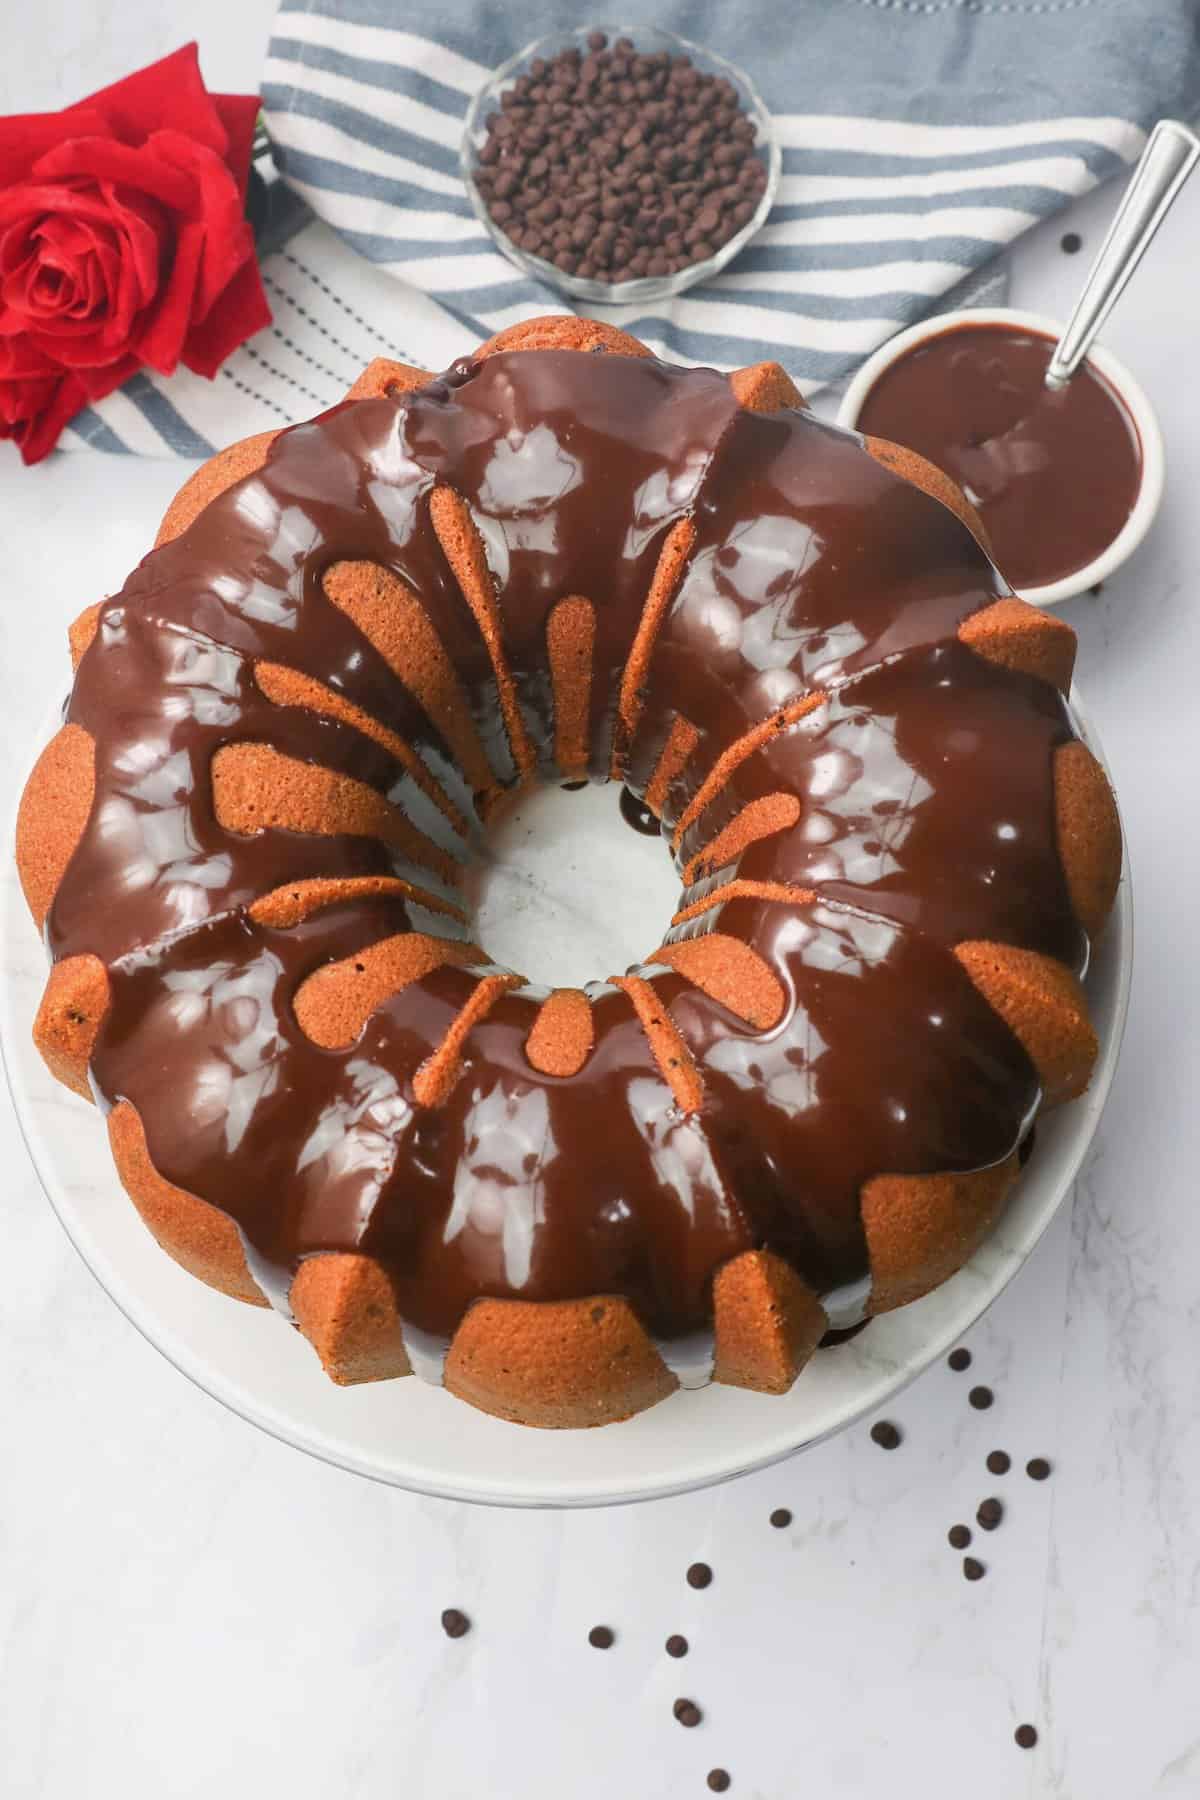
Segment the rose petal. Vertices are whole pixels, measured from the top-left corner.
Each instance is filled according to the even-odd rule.
[[[160,372],[169,375],[176,368],[194,311],[195,290],[203,251],[204,227],[198,224],[185,224],[176,239],[174,259],[159,297],[131,342],[143,361]]]
[[[239,193],[244,202],[253,152],[253,144],[261,102],[260,96],[256,94],[244,96],[212,95],[213,103],[227,132],[229,142],[225,160],[236,180]]]
[[[130,351],[126,354],[101,368],[89,368],[75,371],[90,401],[102,399],[125,382],[141,368],[140,359]]]
[[[224,126],[200,74],[197,44],[192,41],[164,58],[94,94],[80,104],[80,110],[100,111],[116,137],[135,144],[169,118],[176,128],[223,156],[228,142]],[[69,119],[75,108],[62,115]]]
[[[142,147],[135,148],[101,137],[78,138],[64,142],[40,158],[31,172],[36,181],[53,181],[80,178],[99,187],[116,183],[149,195],[171,210],[190,210],[194,204],[194,184],[185,173],[158,156],[153,148],[155,132]]]
[[[98,190],[77,183],[39,183],[30,182],[0,193],[0,227],[25,219],[31,227],[46,215],[63,215],[84,219],[101,220],[108,217],[110,209]]]
[[[108,131],[108,124],[102,112],[88,110],[85,102],[70,111],[71,125],[63,123],[69,115],[61,112],[11,116],[0,120],[0,188],[6,189],[27,178],[34,162],[44,153],[62,141],[65,135],[91,135]]]
[[[33,325],[61,314],[69,314],[77,298],[78,286],[75,277],[69,272],[46,263],[34,263],[27,269],[23,282],[11,284],[17,290],[12,297],[12,304],[27,312]]]
[[[9,381],[0,379],[0,437],[16,439],[25,464],[32,465],[45,457],[54,446],[64,427],[87,402],[87,397],[78,381],[71,375],[32,381]]]
[[[23,379],[34,379],[58,373],[57,365],[38,350],[27,338],[0,338],[0,380],[13,381]]]
[[[252,234],[244,216],[243,205],[235,180],[220,159],[172,130],[155,133],[147,145],[165,160],[190,171],[196,181],[197,205],[191,216],[200,218],[204,227],[203,251],[196,294],[195,315],[203,316],[253,249]]]
[[[125,190],[110,194],[111,224],[118,241],[118,277],[110,323],[110,336],[114,342],[123,342],[132,330],[135,317],[151,304],[159,289],[173,253],[174,230],[168,217],[143,197]]]
[[[79,228],[82,237],[87,238],[87,249],[80,255],[78,263],[81,301],[90,312],[101,309],[111,314],[120,278],[121,242],[118,233],[112,228],[88,224]]]
[[[225,360],[236,347],[270,324],[272,316],[262,284],[257,264],[251,255],[205,318],[191,327],[180,359],[197,374],[212,378]]]

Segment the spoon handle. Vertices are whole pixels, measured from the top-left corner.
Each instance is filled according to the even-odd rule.
[[[1200,156],[1200,137],[1175,120],[1160,120],[1152,131],[1086,282],[1084,289],[1050,361],[1045,378],[1047,386],[1059,387],[1074,375]]]

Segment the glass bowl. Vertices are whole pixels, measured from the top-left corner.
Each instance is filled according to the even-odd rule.
[[[665,30],[647,26],[592,24],[572,31],[549,34],[533,42],[500,67],[478,91],[469,106],[460,152],[460,170],[472,207],[502,254],[527,275],[577,299],[620,306],[669,298],[718,273],[745,247],[767,218],[775,198],[780,177],[781,153],[767,108],[747,75],[721,56]],[[549,59],[572,46],[586,53],[589,34],[602,30],[612,44],[618,37],[630,39],[639,53],[685,54],[702,73],[724,77],[736,88],[740,108],[754,124],[756,152],[767,168],[767,182],[751,218],[711,256],[669,275],[641,277],[618,283],[608,283],[569,273],[516,245],[492,218],[474,180],[480,151],[486,140],[485,124],[489,114],[500,106],[501,96],[537,57]]]

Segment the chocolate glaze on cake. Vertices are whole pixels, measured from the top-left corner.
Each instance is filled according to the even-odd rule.
[[[295,1271],[316,1251],[366,1252],[387,1270],[402,1320],[433,1361],[477,1297],[626,1296],[661,1349],[677,1339],[692,1382],[708,1374],[713,1275],[745,1250],[778,1251],[846,1324],[870,1298],[861,1193],[873,1178],[995,1168],[1011,1159],[1037,1106],[1041,1084],[1025,1047],[985,997],[969,952],[1011,945],[1081,973],[1088,957],[1056,839],[1055,756],[1074,734],[1054,685],[973,652],[959,631],[1007,590],[966,525],[843,433],[799,411],[743,411],[726,376],[634,356],[589,355],[531,348],[462,363],[420,391],[353,401],[277,437],[266,465],[211,501],[182,535],[153,552],[102,610],[66,714],[96,742],[94,803],[45,927],[53,957],[98,956],[112,988],[89,1068],[100,1104],[136,1107],[156,1171],[235,1220],[256,1282],[285,1311]],[[555,995],[489,963],[459,911],[455,879],[491,803],[522,780],[579,777],[622,779],[662,819],[684,882],[663,947],[631,974]],[[462,717],[413,691],[332,595],[346,566],[386,569],[416,595],[462,691]],[[532,1050],[551,1018],[580,1054]],[[317,881],[341,883],[336,904],[310,906]],[[340,829],[315,822],[333,792]]]

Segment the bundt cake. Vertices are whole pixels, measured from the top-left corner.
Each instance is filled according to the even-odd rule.
[[[1083,1091],[1097,1049],[1080,982],[1119,879],[1120,829],[1106,777],[1074,731],[1067,703],[1074,634],[1006,590],[961,492],[918,456],[815,420],[775,364],[724,374],[669,365],[609,326],[557,319],[520,324],[441,376],[374,362],[343,403],[309,423],[233,445],[188,480],[142,565],[71,629],[76,675],[63,725],[28,780],[17,831],[22,884],[54,961],[34,1036],[54,1074],[105,1110],[118,1174],[153,1234],[186,1269],[229,1296],[283,1311],[342,1384],[422,1373],[479,1408],[529,1425],[578,1426],[615,1420],[707,1379],[782,1394],[827,1332],[920,1297],[963,1265],[1002,1211],[1037,1112]],[[663,942],[630,972],[554,992],[494,963],[473,940],[460,882],[496,802],[526,783],[620,782],[658,819],[683,889]]]

